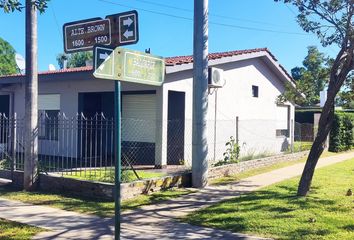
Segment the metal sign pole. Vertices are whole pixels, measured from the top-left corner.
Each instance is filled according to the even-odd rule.
[[[120,240],[120,227],[121,223],[120,219],[121,215],[121,193],[120,195],[121,183],[121,81],[115,81],[115,98],[114,96],[115,102],[115,144],[116,147],[115,152],[115,189],[114,193],[115,203],[115,240]]]

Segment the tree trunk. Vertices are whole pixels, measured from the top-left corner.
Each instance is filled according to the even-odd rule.
[[[353,50],[354,47],[351,41],[348,47],[343,47],[338,54],[331,69],[330,80],[327,93],[327,100],[323,108],[321,116],[319,121],[318,132],[314,142],[312,146],[303,171],[299,184],[297,194],[299,196],[306,196],[310,190],[312,180],[317,163],[324,149],[324,146],[328,135],[331,129],[334,118],[334,108],[335,98],[337,94],[344,82],[350,71],[352,71],[354,63],[353,56],[354,55]]]
[[[37,11],[31,0],[26,0],[26,70],[25,93],[25,147],[24,151],[25,155],[24,164],[24,190],[35,190],[38,177],[38,107],[37,103],[38,91],[38,81],[37,58]]]
[[[302,176],[299,183],[297,195],[300,196],[306,196],[309,192],[316,165],[325,147],[326,140],[332,125],[334,117],[334,97],[333,100],[328,101],[329,99],[327,100],[322,112],[319,123],[318,132],[309,154],[308,158],[303,171]],[[327,109],[326,107],[327,104]]]

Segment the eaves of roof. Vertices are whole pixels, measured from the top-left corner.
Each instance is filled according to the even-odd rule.
[[[281,64],[279,64],[277,60],[273,54],[266,48],[254,48],[256,49],[241,50],[222,52],[214,53],[210,53],[208,57],[209,60],[225,59],[223,58],[238,56],[257,53],[268,53],[271,58],[276,62],[277,62],[283,73],[292,81],[293,81],[291,76],[285,69]],[[169,57],[165,58],[166,68],[188,64],[193,63],[193,56],[177,56],[173,57]],[[58,70],[51,71],[47,71],[39,72],[39,75],[63,74],[70,73],[88,72],[93,70],[93,66],[85,66],[87,67],[70,68]],[[9,78],[24,77],[21,73],[12,75],[1,76],[0,79],[5,78]]]

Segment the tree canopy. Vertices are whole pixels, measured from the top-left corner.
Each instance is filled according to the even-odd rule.
[[[4,39],[0,38],[0,76],[13,74],[18,73],[18,69],[15,60],[15,51],[13,47],[6,41]]]
[[[297,90],[305,95],[305,99],[301,97],[294,93],[285,93],[285,98],[294,98],[287,100],[291,100],[300,105],[311,106],[318,104],[320,99],[320,92],[324,90],[325,85],[327,84],[329,79],[329,75],[328,58],[322,53],[314,46],[308,46],[308,53],[303,62],[303,66],[293,68],[291,71],[292,76],[296,83]],[[287,91],[294,91],[293,88],[288,88]]]
[[[24,5],[18,0],[0,0],[0,8],[3,8],[4,12],[9,13],[9,12],[20,11],[24,8]],[[39,13],[43,13],[47,7],[49,0],[32,0],[32,2],[36,8],[41,12]]]
[[[67,54],[63,53],[59,54],[56,59],[60,68],[63,69],[64,67],[64,61],[67,61],[67,66],[65,67],[70,68],[81,67],[86,66],[86,61],[89,61],[93,59],[93,55],[91,51],[88,51],[84,52],[80,52],[71,54]]]

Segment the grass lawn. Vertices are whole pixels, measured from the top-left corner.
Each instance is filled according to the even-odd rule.
[[[262,189],[258,191],[229,200],[223,202],[196,212],[188,216],[185,220],[192,224],[200,225],[250,234],[278,239],[354,239],[354,196],[346,196],[347,190],[354,187],[354,158],[341,163],[323,168],[316,171],[313,181],[312,190],[308,197],[304,198],[296,197],[297,186],[299,177],[282,182]]]
[[[272,165],[259,168],[250,170],[248,171],[242,172],[236,175],[228,176],[215,179],[214,179],[209,183],[212,185],[223,185],[239,181],[239,180],[253,176],[268,172],[285,167],[297,164],[297,163],[301,163],[306,161],[307,157],[308,156],[305,157],[294,161],[277,163]],[[321,157],[322,158],[331,156],[336,155],[341,153],[324,152]]]
[[[42,229],[35,227],[6,220],[0,218],[0,240],[25,240],[30,239],[36,234],[43,231]]]
[[[20,201],[37,205],[45,205],[71,211],[89,214],[93,214],[102,217],[110,217],[114,216],[114,202],[105,200],[79,197],[70,195],[36,192],[29,192],[19,191],[7,186],[0,186],[0,197],[12,200]],[[122,201],[122,211],[137,208],[141,206],[151,204],[185,195],[193,192],[194,191],[183,189],[173,189],[161,192],[157,192],[149,195],[143,195],[130,200]]]
[[[114,183],[115,179],[115,173],[114,168],[103,168],[99,169],[84,170],[69,172],[63,175],[65,177],[73,178],[82,180],[97,181],[99,182]],[[136,171],[141,180],[142,179],[146,179],[160,177],[167,175],[165,173],[157,172],[151,172],[142,170],[138,170]],[[139,180],[136,176],[132,170],[126,170],[122,172],[122,182],[131,182],[137,180]]]

